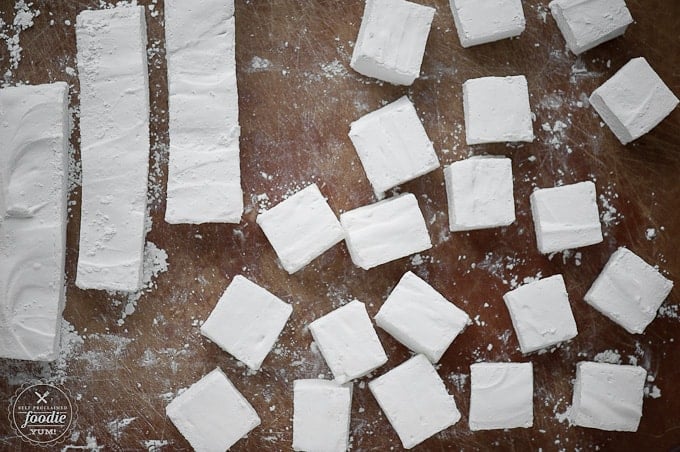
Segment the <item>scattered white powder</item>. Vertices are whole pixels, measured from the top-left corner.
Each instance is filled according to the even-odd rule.
[[[162,448],[170,445],[170,442],[166,440],[146,440],[142,442],[142,443],[145,449],[149,452],[161,452]]]
[[[657,230],[654,228],[647,228],[645,232],[645,236],[647,240],[652,240],[656,238],[657,236]]]
[[[669,305],[665,304],[660,307],[658,313],[658,317],[664,318],[675,319],[680,319],[679,305]]]
[[[12,24],[6,23],[0,18],[0,37],[5,43],[9,56],[9,66],[4,75],[4,80],[3,85],[12,82],[13,72],[17,69],[22,57],[22,48],[20,44],[20,34],[34,25],[33,19],[40,15],[40,11],[31,9],[34,3],[27,3],[23,0],[17,0],[14,6],[15,12],[15,16]]]
[[[270,68],[272,64],[268,59],[262,58],[258,56],[254,56],[251,61],[250,68],[252,72],[264,71]]]
[[[348,73],[347,69],[344,67],[340,61],[336,59],[333,62],[320,64],[323,74],[326,78],[330,78],[341,77],[347,75]]]
[[[468,380],[469,376],[468,374],[458,373],[450,373],[448,376],[449,381],[451,381],[459,392],[464,390]]]
[[[644,391],[644,396],[650,398],[656,399],[661,397],[661,391],[659,387],[655,385],[650,385],[652,386],[645,386]]]
[[[116,441],[120,441],[121,436],[124,431],[137,417],[131,417],[129,418],[125,418],[111,421],[107,423],[107,429],[112,436],[113,436]]]
[[[614,364],[621,364],[622,360],[621,361],[621,356],[618,350],[606,350],[595,355],[593,359],[596,362]]]

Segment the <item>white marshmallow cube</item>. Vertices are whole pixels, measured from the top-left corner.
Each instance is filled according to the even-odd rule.
[[[348,446],[352,393],[351,384],[345,385],[339,385],[331,381],[316,379],[307,379],[294,381],[293,441],[292,446],[295,451],[309,451],[342,452],[346,451]]]
[[[524,31],[526,23],[522,6],[521,0],[450,0],[450,4],[461,45],[465,48],[518,36]]]

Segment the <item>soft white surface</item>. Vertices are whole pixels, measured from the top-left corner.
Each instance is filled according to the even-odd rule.
[[[240,180],[238,102],[235,55],[235,25],[233,0],[165,0],[165,28],[168,70],[170,148],[166,214],[164,219],[169,223],[202,223],[213,222],[240,223],[243,208],[243,196]]]
[[[351,380],[364,376],[387,362],[387,357],[369,317],[364,304],[355,300],[321,317],[310,324],[309,329],[316,343],[328,366],[333,373],[337,383],[343,384]]]
[[[197,452],[224,452],[260,424],[260,419],[254,409],[218,367],[175,398],[166,408],[166,414],[180,432]]]
[[[468,315],[445,298],[425,281],[409,271],[401,279],[382,306],[375,317],[376,324],[414,352],[424,354],[431,362],[436,363],[441,357],[456,337],[463,331],[470,321]]]
[[[595,184],[590,181],[586,181],[569,185],[535,190],[530,197],[531,208],[535,228],[538,250],[544,254],[591,245],[602,242],[603,238],[596,199],[596,191]]]
[[[351,124],[349,135],[359,156],[367,176],[376,193],[380,195],[389,189],[419,177],[439,167],[439,162],[433,146],[420,120],[413,103],[404,95],[396,101],[366,115]]]
[[[647,373],[643,367],[591,362],[579,362],[577,366],[576,378],[570,417],[573,424],[584,427],[614,431],[637,431],[642,414],[643,394]]]
[[[0,298],[0,358],[49,361],[58,356],[61,316],[64,305],[64,271],[67,213],[67,164],[69,132],[68,101],[68,87],[64,82],[46,85],[0,88]]]
[[[402,442],[404,448],[409,449],[414,447],[435,434],[457,423],[461,416],[456,406],[455,400],[447,391],[446,387],[433,366],[424,355],[417,355],[381,376],[369,382],[369,388]]]
[[[77,59],[80,84],[80,113],[82,180],[82,194],[80,244],[76,283],[79,288],[129,291],[135,291],[141,288],[145,231],[149,151],[149,97],[147,67],[146,34],[144,7],[121,6],[111,9],[81,12],[76,19]]]
[[[585,296],[585,301],[606,316],[626,329],[630,333],[642,333],[645,329],[654,319],[660,306],[668,296],[673,287],[673,282],[665,277],[657,270],[628,249],[621,247],[610,258],[608,262]]]
[[[331,209],[316,184],[312,184],[288,198],[269,210],[258,215],[256,221],[263,231],[276,252],[283,267],[289,273],[294,273],[301,269],[344,238],[344,232],[335,214]]]
[[[461,45],[465,47],[474,46],[520,35],[524,31],[526,23],[522,6],[521,0],[450,0],[450,4]]]
[[[401,0],[367,0],[361,24],[351,60],[350,66],[359,73],[398,85],[410,85],[418,78],[428,36],[435,12],[434,8]]]
[[[258,370],[279,336],[292,312],[292,306],[284,302],[266,290],[242,276],[237,274],[227,288],[208,318],[200,328],[201,333],[227,352],[244,363],[251,369]]]

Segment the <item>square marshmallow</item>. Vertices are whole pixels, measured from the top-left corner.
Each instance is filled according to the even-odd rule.
[[[590,103],[623,145],[635,140],[653,129],[675,109],[678,104],[679,100],[661,79],[644,58],[634,58],[621,68],[615,75],[594,91],[590,97]]]
[[[478,363],[470,365],[471,375],[471,391],[469,421],[469,426],[471,431],[484,430],[518,428],[528,428],[533,426],[533,367],[531,362],[525,363]]]
[[[571,339],[577,335],[577,327],[573,315],[562,275],[555,275],[519,287],[505,294],[503,298],[509,311],[515,332],[517,336],[522,353],[527,354]]]
[[[647,373],[644,368],[636,366],[589,362],[579,362],[577,366],[576,379],[570,416],[573,424],[584,427],[613,431],[637,431],[642,414],[643,394]]]
[[[535,190],[530,197],[531,208],[539,251],[544,254],[596,244],[603,241],[596,196],[595,184],[590,181],[577,183],[558,187]]]
[[[413,194],[407,193],[343,213],[339,219],[345,231],[347,247],[354,264],[366,270],[403,257],[426,250],[432,247],[426,224],[416,198]]]
[[[577,55],[624,34],[627,28],[633,21],[632,17],[623,0],[556,0],[549,3],[549,7],[554,18],[571,51]]]
[[[196,451],[202,452],[223,451],[228,449],[261,423],[260,419],[254,409],[220,369],[216,368],[175,398],[166,408],[167,415],[176,427]]]
[[[468,80],[463,84],[464,112],[466,135],[467,145],[503,142],[532,142],[534,138],[527,80],[523,75],[506,77],[486,77]]]
[[[351,124],[349,135],[359,156],[367,176],[376,193],[380,195],[385,191],[421,176],[439,167],[439,162],[433,146],[417,114],[415,107],[408,97],[404,96],[396,101],[366,115]]]
[[[258,215],[256,221],[263,231],[272,245],[284,269],[291,274],[298,271],[339,242],[344,238],[344,232],[335,214],[331,209],[316,184],[312,184],[288,198],[272,208]]]
[[[316,379],[295,380],[294,385],[293,447],[294,451],[314,451],[343,452],[347,450],[349,434],[352,393],[351,383],[347,385],[339,385],[331,381]]]
[[[612,255],[604,268],[584,297],[585,301],[610,319],[623,327],[629,332],[635,334],[642,334],[645,329],[656,317],[657,311],[670,292],[673,287],[673,282],[666,278],[658,271],[634,253],[625,248],[621,247]]]
[[[448,200],[449,218],[449,227],[451,231],[464,231],[508,226],[515,221],[515,208],[513,192],[513,180],[511,159],[490,156],[488,157],[474,157],[453,163],[444,169],[446,191]]]
[[[273,346],[292,312],[292,307],[261,287],[242,276],[236,275],[207,319],[200,328],[201,333],[217,345],[253,370],[258,370],[266,356]]]
[[[387,357],[369,317],[364,304],[355,300],[316,320],[309,325],[309,329],[324,359],[334,375],[336,383],[343,384],[354,379],[364,376],[387,362]]]
[[[445,298],[426,282],[411,272],[406,272],[393,290],[375,317],[376,324],[414,352],[424,354],[431,362],[436,363],[441,357],[456,337],[463,331],[470,321],[468,315]]]
[[[435,11],[433,8],[401,0],[367,0],[359,32],[354,49],[350,65],[356,71],[366,76],[376,78],[397,85],[410,85],[418,78],[428,36]]]
[[[447,391],[446,387],[433,366],[424,355],[417,355],[381,376],[369,382],[369,388],[379,405],[398,435],[405,449],[410,449],[439,432],[457,423],[461,416],[458,410],[454,399]]]
[[[450,4],[461,45],[465,48],[496,41],[520,35],[525,29],[525,19],[521,0],[450,0]]]

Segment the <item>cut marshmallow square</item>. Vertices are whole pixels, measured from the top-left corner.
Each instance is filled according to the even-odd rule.
[[[282,265],[287,272],[291,274],[298,271],[339,242],[344,238],[344,232],[335,214],[331,209],[316,184],[312,184],[283,201],[274,207],[258,215],[256,221],[263,231],[276,252]]]
[[[624,34],[627,28],[633,21],[632,17],[623,0],[555,0],[549,3],[550,10],[570,50],[577,55]]]
[[[461,416],[458,410],[454,399],[448,392],[443,382],[430,362],[424,355],[417,355],[381,376],[369,382],[369,388],[379,405],[398,435],[405,449],[410,449],[439,432],[457,423]]]
[[[194,449],[199,452],[225,451],[260,424],[260,419],[254,409],[220,369],[216,368],[176,397],[166,408],[166,413],[169,418]]]
[[[464,112],[467,145],[503,142],[532,142],[534,138],[527,81],[524,75],[504,77],[486,77],[468,80],[463,84]]]
[[[463,331],[470,321],[468,315],[445,298],[425,281],[411,272],[406,272],[393,290],[375,317],[376,324],[412,351],[423,354],[432,362],[436,364],[456,337]]]
[[[593,92],[590,98],[590,103],[623,145],[630,143],[652,130],[677,107],[679,100],[643,57],[632,59],[607,81]]]
[[[507,158],[491,157],[473,157],[468,159],[452,163],[444,171],[449,213],[449,230],[454,231],[465,231],[507,226],[515,222],[515,208],[513,192],[513,177],[511,160]]]
[[[343,452],[347,450],[348,446],[352,393],[351,383],[347,385],[339,385],[331,381],[315,379],[307,379],[305,380],[295,380],[294,385],[293,447],[294,451],[310,451]]]
[[[471,388],[469,426],[471,431],[518,428],[528,428],[533,426],[533,367],[531,362],[525,363],[478,363],[470,365],[471,375]]]
[[[465,48],[518,36],[524,31],[526,23],[522,6],[521,0],[450,0],[450,4],[461,45]]]
[[[596,198],[596,191],[595,184],[590,181],[577,183],[558,187],[535,190],[530,197],[531,208],[539,251],[544,254],[592,245],[603,241],[601,226]]]
[[[253,370],[258,370],[279,336],[292,312],[292,308],[290,304],[284,302],[263,288],[241,276],[236,275],[201,328],[201,333],[217,345]]]
[[[515,332],[517,336],[522,353],[526,354],[570,340],[577,335],[577,328],[571,308],[565,284],[562,275],[555,275],[519,287],[506,293],[503,298],[509,311]]]
[[[366,115],[351,124],[349,135],[359,156],[367,176],[376,193],[380,195],[389,189],[419,177],[439,167],[439,162],[433,146],[418,116],[414,104],[404,95],[396,101]]]
[[[364,304],[355,300],[321,317],[310,324],[309,329],[322,355],[335,377],[336,383],[343,384],[354,379],[364,376],[387,362],[387,357],[369,317]]]
[[[416,198],[413,194],[407,193],[343,213],[340,217],[340,221],[345,231],[345,238],[350,255],[354,264],[366,270],[403,257],[426,250],[432,247],[426,224]]]
[[[669,294],[673,287],[673,282],[665,277],[657,270],[628,249],[621,247],[610,258],[608,262],[585,296],[584,300],[607,317],[620,325],[629,332],[635,334],[641,334],[654,319],[660,306]]]
[[[570,417],[573,424],[583,427],[612,431],[626,431],[633,432],[637,431],[642,414],[643,394],[647,373],[644,368],[636,366],[589,362],[579,362],[577,366],[572,405],[570,412]]]
[[[359,73],[397,85],[411,85],[419,75],[428,36],[435,12],[433,8],[402,0],[367,0],[358,36],[355,44],[350,66]]]

